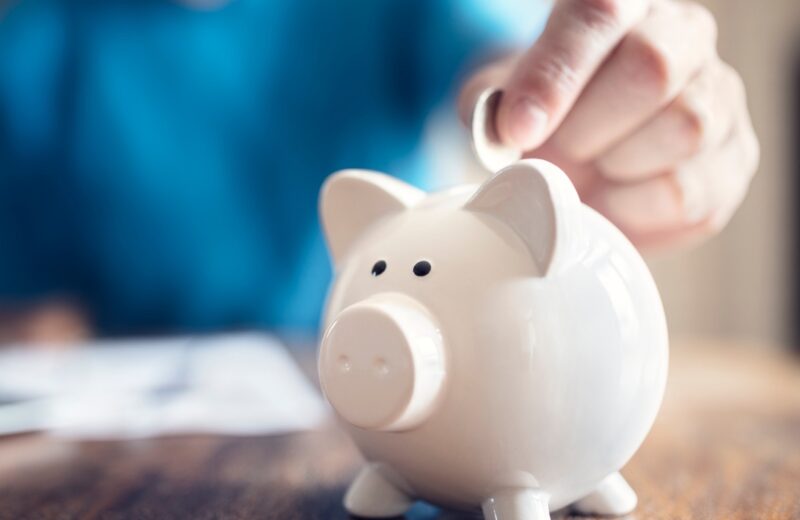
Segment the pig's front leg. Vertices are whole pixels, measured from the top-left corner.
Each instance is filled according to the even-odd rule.
[[[522,488],[499,490],[482,504],[483,515],[485,520],[550,520],[549,507],[548,503],[549,499],[547,495],[539,490]]]
[[[610,475],[603,480],[593,492],[573,504],[572,509],[581,514],[592,515],[620,516],[625,515],[633,511],[637,504],[637,495],[619,472]]]
[[[349,487],[344,499],[344,507],[351,515],[367,518],[389,518],[403,515],[412,504],[412,499],[385,478],[375,465],[367,465],[361,471]]]

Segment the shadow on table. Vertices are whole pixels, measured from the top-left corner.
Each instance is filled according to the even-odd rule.
[[[480,520],[484,518],[479,512],[469,513],[451,511],[443,510],[423,502],[417,502],[407,514],[401,517],[396,517],[392,520]],[[552,520],[567,520],[570,518],[582,518],[580,517],[570,516],[567,509],[563,509],[558,511],[551,513]],[[362,520],[357,517],[347,515],[343,512],[342,518],[354,520]],[[636,516],[629,515],[619,520],[636,520]],[[582,517],[588,520],[592,520],[588,517]]]

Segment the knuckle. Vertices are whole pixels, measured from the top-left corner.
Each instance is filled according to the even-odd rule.
[[[736,212],[741,206],[744,200],[750,184],[750,179],[748,178],[741,181],[732,192],[725,199],[720,201],[711,213],[707,223],[706,222],[707,231],[711,234],[717,234],[725,228]]]
[[[742,103],[746,103],[746,88],[743,80],[740,74],[730,65],[724,62],[720,61],[720,67],[723,80],[728,86],[735,102]]]
[[[623,8],[625,0],[574,0],[571,4],[571,14],[584,25],[591,28],[600,28],[617,25],[622,19]]]
[[[748,125],[745,131],[744,139],[745,161],[745,167],[748,178],[754,176],[758,169],[761,154],[759,141],[752,127]]]
[[[739,205],[738,201],[730,201],[726,204],[718,204],[711,208],[706,217],[701,220],[697,225],[699,233],[707,237],[715,236],[721,232],[728,224]]]
[[[697,152],[702,146],[705,140],[707,133],[707,121],[703,110],[696,103],[684,100],[675,104],[673,108],[673,114],[677,121],[678,133],[683,141],[685,142],[692,153]]]
[[[744,94],[745,89],[743,81],[741,77],[733,66],[718,58],[711,65],[711,72],[716,82],[721,86],[737,94]]]
[[[717,40],[718,31],[718,27],[716,19],[712,12],[706,7],[698,3],[693,2],[685,3],[685,8],[687,12],[687,17],[693,21],[702,33],[708,37],[711,42],[715,44]]]
[[[649,96],[653,96],[659,99],[665,99],[670,96],[675,86],[674,68],[669,52],[644,33],[632,33],[626,40],[626,64],[631,83],[637,90]]]
[[[517,89],[535,97],[544,107],[551,110],[556,108],[565,95],[577,88],[578,80],[576,72],[569,64],[569,60],[557,54],[549,54],[536,61],[535,65],[527,67],[521,70],[516,85]]]
[[[743,155],[743,165],[749,176],[754,175],[760,162],[760,143],[754,128],[748,112],[745,86],[741,77],[735,69],[722,61],[720,64],[723,80],[727,85],[735,105],[733,109],[737,115],[733,131],[739,134],[738,138]]]
[[[722,208],[716,211],[708,218],[703,222],[702,230],[706,236],[714,236],[720,233],[727,225],[731,219],[734,213],[736,208]]]
[[[682,213],[686,223],[697,222],[702,222],[716,206],[714,199],[714,190],[709,190],[709,180],[710,176],[707,171],[700,171],[695,167],[685,166],[681,168],[677,168],[670,173],[678,197],[682,205]]]

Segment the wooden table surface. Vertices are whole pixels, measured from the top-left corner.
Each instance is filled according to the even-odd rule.
[[[0,519],[132,518],[137,519],[210,518],[261,519],[347,519],[340,503],[346,485],[360,464],[359,456],[347,438],[331,424],[317,432],[258,438],[200,436],[119,442],[68,442],[37,434],[0,438]],[[667,395],[660,416],[644,445],[623,472],[639,495],[640,505],[630,519],[800,519],[800,366],[796,360],[762,349],[750,349],[734,345],[683,342],[673,348]],[[408,518],[466,518],[452,513],[439,513],[428,507],[417,507]]]

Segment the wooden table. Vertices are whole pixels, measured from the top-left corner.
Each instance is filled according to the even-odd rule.
[[[332,424],[317,432],[262,438],[239,438],[203,436],[120,442],[67,442],[36,434],[0,439],[0,519],[132,518],[137,519],[208,518],[347,519],[340,503],[342,492],[359,465],[359,456],[348,440]],[[641,449],[623,472],[639,494],[640,504],[633,517],[643,519],[800,519],[800,366],[796,360],[766,351],[733,345],[684,342],[673,348],[670,378],[666,399],[657,423]],[[411,512],[410,518],[465,518],[422,507]]]

